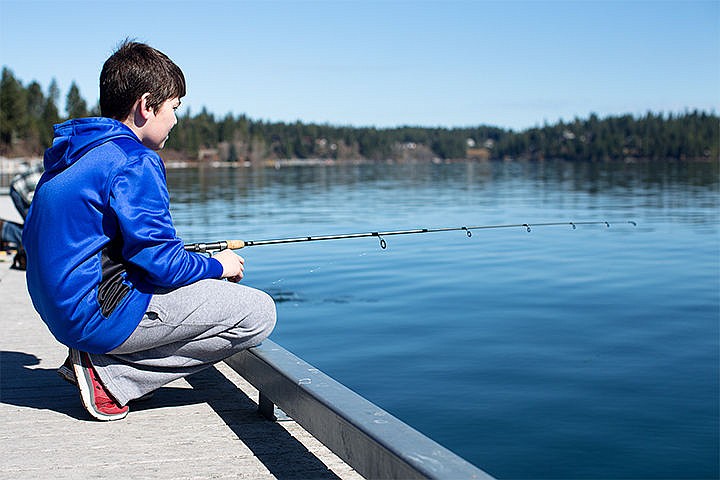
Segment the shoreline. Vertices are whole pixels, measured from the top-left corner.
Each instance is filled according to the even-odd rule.
[[[510,162],[542,162],[565,161],[573,163],[672,163],[676,162],[687,163],[720,163],[720,158],[674,158],[658,159],[627,157],[620,159],[608,159],[599,161],[587,160],[580,161],[557,158],[469,158],[447,159],[433,158],[429,160],[412,159],[402,160],[393,159],[373,160],[362,158],[347,160],[341,160],[321,158],[303,158],[267,159],[256,162],[245,161],[231,162],[200,160],[163,159],[167,169],[186,168],[250,168],[254,167],[267,168],[275,168],[305,166],[336,166],[374,164],[432,164],[475,163]],[[10,158],[0,156],[0,178],[15,175],[43,162],[43,158],[39,156]],[[4,182],[0,181],[0,186],[5,186]]]

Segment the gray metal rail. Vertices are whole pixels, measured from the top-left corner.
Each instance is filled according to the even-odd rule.
[[[364,477],[371,479],[400,479],[419,478],[442,479],[491,479],[491,476],[409,426],[272,341],[266,340],[263,344],[230,357],[224,361],[260,391],[260,410],[266,416],[274,420],[274,405],[276,405]]]

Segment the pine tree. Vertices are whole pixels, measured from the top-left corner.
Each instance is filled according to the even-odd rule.
[[[88,110],[86,101],[81,97],[79,89],[75,82],[73,81],[68,92],[66,99],[66,110],[69,118],[79,118],[88,116]]]
[[[50,84],[47,97],[46,97],[42,115],[43,124],[43,128],[40,135],[41,145],[42,148],[47,148],[52,144],[53,134],[53,126],[61,122],[61,118],[58,109],[57,104],[60,94],[60,92],[55,79],[53,79]]]
[[[13,73],[5,66],[2,71],[2,77],[0,81],[0,141],[4,145],[10,146],[20,141],[26,133],[28,127],[27,104],[27,95],[25,90],[19,81],[15,78]]]

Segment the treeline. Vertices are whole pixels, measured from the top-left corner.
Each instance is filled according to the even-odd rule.
[[[53,133],[52,126],[68,118],[60,114],[58,103],[61,94],[56,82],[52,80],[46,93],[37,81],[33,81],[24,87],[7,67],[3,67],[0,83],[0,155],[9,157],[39,155],[52,143]],[[97,108],[93,111],[88,110],[87,104],[80,94],[79,87],[73,82],[65,98],[66,109],[70,118],[80,117],[97,114]]]
[[[186,111],[171,134],[163,156],[175,159],[256,162],[281,159],[330,159],[340,161],[372,160],[423,161],[469,159],[552,159],[603,161],[631,159],[666,160],[717,160],[720,156],[720,117],[713,112],[687,111],[681,114],[648,113],[639,117],[628,115],[599,118],[595,113],[586,118],[518,131],[487,126],[464,128],[441,128],[411,127],[383,128],[339,126],[254,120],[244,115],[217,117],[205,109],[196,114]],[[0,86],[0,155],[9,156],[39,155],[52,143],[52,125],[67,119],[99,114],[97,106],[89,108],[74,82],[65,96],[66,116],[61,115],[58,105],[61,95],[54,79],[46,92],[34,81],[25,86],[4,66]]]

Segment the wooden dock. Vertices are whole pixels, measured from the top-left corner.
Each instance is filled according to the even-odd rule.
[[[93,422],[82,407],[75,387],[60,378],[55,371],[67,356],[67,349],[54,339],[33,308],[26,290],[24,272],[9,269],[11,262],[5,259],[0,262],[0,463],[0,479],[66,479],[89,478],[116,479],[220,479],[229,478],[252,479],[356,479],[362,477],[293,421],[270,422],[257,413],[258,392],[224,363],[160,388],[150,400],[130,403],[130,414],[123,420],[111,422]],[[17,216],[8,197],[0,194],[0,218],[15,220]]]

